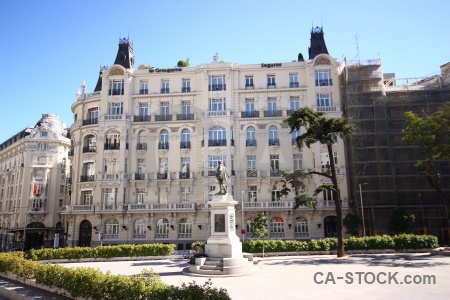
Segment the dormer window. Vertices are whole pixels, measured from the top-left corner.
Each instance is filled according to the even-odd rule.
[[[41,137],[48,137],[48,132],[46,131],[42,131],[41,133]]]

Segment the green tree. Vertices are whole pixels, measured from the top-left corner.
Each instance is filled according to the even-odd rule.
[[[349,122],[349,118],[342,117],[340,118],[329,118],[324,112],[316,112],[307,106],[292,113],[285,121],[289,125],[291,132],[296,131],[301,132],[296,141],[298,147],[302,148],[304,143],[309,148],[312,144],[317,143],[326,145],[329,157],[333,158],[332,146],[336,141],[337,136],[342,138],[355,132],[357,128]],[[343,227],[342,204],[338,185],[334,160],[330,158],[330,166],[325,170],[321,172],[315,171],[307,172],[307,174],[314,174],[322,176],[330,180],[332,183],[323,184],[316,189],[315,194],[325,190],[332,190],[336,213],[337,221],[337,235],[338,241],[337,252],[337,256],[341,257],[345,255],[344,248]]]
[[[178,61],[177,66],[178,67],[188,67],[190,66],[189,59],[188,57],[185,61],[181,60]]]
[[[420,168],[430,184],[445,200],[450,207],[450,193],[443,190],[441,173],[435,164],[440,160],[450,160],[450,104],[447,104],[433,114],[422,117],[410,111],[405,113],[406,121],[406,128],[402,131],[405,135],[403,138],[404,141],[415,143],[419,148],[421,158],[417,161],[415,165]]]
[[[361,218],[356,214],[350,213],[348,213],[344,219],[343,222],[344,227],[346,228],[346,232],[347,234],[351,234],[353,236],[357,236],[358,234],[358,230],[362,222]]]
[[[306,189],[306,181],[309,176],[304,169],[297,169],[292,172],[293,173],[285,171],[281,172],[281,179],[275,183],[275,187],[276,185],[281,184],[280,192],[280,196],[286,196],[293,191],[295,196],[294,197],[295,204],[294,205],[294,210],[302,206],[313,207],[313,205],[316,201],[316,197],[303,191]]]
[[[266,226],[267,222],[267,218],[265,216],[263,212],[259,212],[257,216],[253,220],[252,218],[251,229],[251,235],[253,238],[257,238],[262,240],[263,246],[263,258],[264,256],[264,249],[265,239],[268,235]]]
[[[393,212],[390,219],[388,229],[392,232],[390,233],[396,234],[411,233],[413,224],[414,224],[415,219],[415,215],[414,214],[408,215],[404,209],[398,209]]]

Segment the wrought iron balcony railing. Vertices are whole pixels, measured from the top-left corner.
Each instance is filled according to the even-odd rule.
[[[149,115],[143,115],[141,116],[134,116],[133,120],[135,121],[133,122],[146,122],[151,121],[151,116]]]

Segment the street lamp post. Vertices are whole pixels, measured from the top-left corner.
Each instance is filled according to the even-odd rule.
[[[361,187],[362,185],[366,185],[368,183],[361,183],[363,184],[359,184],[360,199],[361,203],[361,212],[362,216],[363,230],[363,236],[367,235],[366,234],[365,227],[364,212],[363,205],[362,190]]]
[[[25,251],[26,232],[26,211],[25,214],[24,219],[25,217],[24,224],[23,232],[22,245],[22,251]],[[19,208],[19,217],[21,213],[21,209],[24,208],[29,208],[25,206],[26,207],[13,207],[15,208]]]
[[[241,191],[241,225],[242,223],[241,228],[242,226],[241,231],[241,233],[244,228],[245,230],[245,223],[244,225],[245,220],[244,215],[244,202],[243,200],[245,191]],[[244,243],[245,239],[245,234],[242,234],[242,240]]]

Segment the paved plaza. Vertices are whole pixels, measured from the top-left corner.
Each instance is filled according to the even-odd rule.
[[[222,287],[226,289],[233,300],[249,299],[253,300],[260,299],[357,299],[363,297],[367,299],[448,299],[450,295],[450,256],[432,256],[428,253],[412,254],[404,254],[383,254],[349,255],[343,258],[338,258],[334,255],[306,256],[285,256],[260,258],[257,270],[251,275],[236,277],[215,277],[211,278],[214,287]],[[210,277],[203,277],[183,275],[183,270],[187,269],[187,259],[172,260],[122,261],[61,264],[68,267],[92,267],[97,268],[104,272],[109,271],[113,274],[131,275],[140,273],[144,269],[152,269],[159,274],[164,283],[178,286],[182,284],[194,281],[198,284],[204,284]]]

